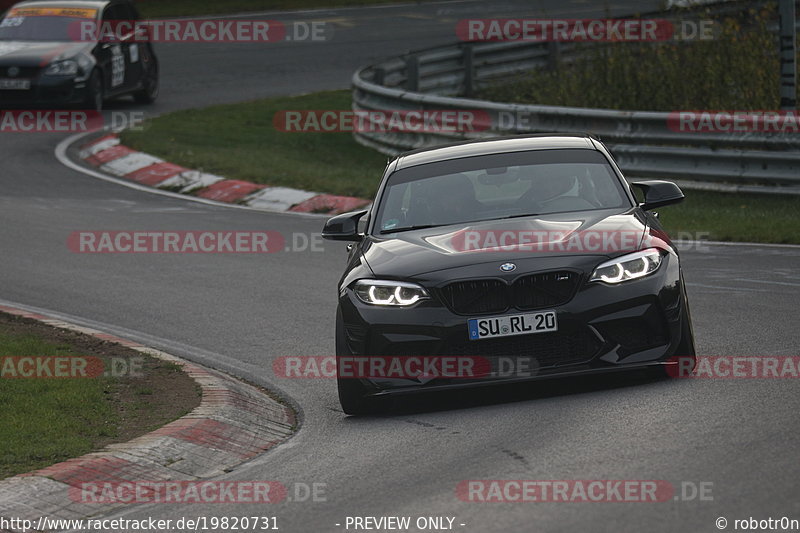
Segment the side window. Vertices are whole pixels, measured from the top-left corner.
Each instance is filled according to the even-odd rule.
[[[133,5],[127,3],[123,3],[116,6],[120,11],[123,15],[122,18],[127,21],[134,21],[139,19],[138,13]]]
[[[127,3],[122,3],[114,6],[115,11],[118,16],[118,20],[124,20],[126,23],[126,28],[125,33],[128,33],[127,37],[131,37],[133,33],[137,31],[134,26],[135,21],[138,20],[138,16],[134,7]]]
[[[126,2],[118,5],[123,15],[124,20],[131,22],[133,27],[135,28],[136,38],[133,42],[140,42],[149,40],[148,33],[145,26],[136,26],[137,21],[141,20],[141,16],[135,6],[131,3]],[[134,63],[138,60],[138,48],[136,48],[136,59],[131,58]]]
[[[113,36],[109,48],[110,58],[110,78],[109,82],[111,88],[115,88],[125,85],[126,71],[125,44],[120,42],[119,30],[118,23],[125,20],[125,14],[120,4],[114,4],[105,9],[103,16],[103,24],[109,23],[114,30],[110,32]]]
[[[105,27],[106,23],[111,23],[112,28],[116,29],[116,22],[121,20],[125,20],[124,13],[120,9],[120,5],[111,5],[104,10],[101,24]],[[118,41],[116,33],[118,32],[114,31],[110,32],[113,36],[114,41]]]

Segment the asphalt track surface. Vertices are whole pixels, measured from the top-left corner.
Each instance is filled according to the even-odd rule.
[[[799,399],[795,380],[647,380],[632,376],[561,381],[509,389],[419,397],[408,401],[403,409],[380,417],[348,418],[341,413],[333,380],[281,380],[272,374],[272,360],[283,355],[330,355],[333,351],[335,287],[345,256],[343,244],[325,243],[324,251],[285,252],[268,255],[88,255],[69,252],[65,243],[70,232],[86,230],[274,230],[286,235],[319,233],[320,217],[272,214],[199,204],[120,187],[65,168],[52,155],[62,136],[50,134],[4,134],[0,140],[0,299],[46,310],[141,341],[277,390],[301,412],[302,426],[293,439],[227,474],[224,479],[326,484],[325,501],[268,505],[135,505],[116,514],[125,518],[276,515],[282,531],[343,531],[346,516],[451,516],[457,531],[718,531],[714,520],[749,518],[800,518],[797,453]],[[337,30],[332,43],[287,43],[268,45],[159,45],[164,74],[162,99],[147,111],[157,113],[220,102],[346,87],[356,67],[415,48],[450,42],[455,21],[469,17],[510,16],[570,17],[613,15],[643,10],[641,1],[599,7],[582,2],[502,3],[490,7],[475,3],[435,4],[294,14],[270,18],[335,21]],[[760,246],[693,245],[683,253],[699,353],[706,355],[799,355],[800,248]],[[456,484],[468,479],[659,479],[673,483],[713,483],[712,500],[650,503],[466,503],[456,498]],[[134,110],[133,104],[120,102],[113,109]]]

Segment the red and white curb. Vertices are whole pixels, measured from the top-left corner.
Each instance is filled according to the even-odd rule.
[[[269,211],[337,214],[355,210],[370,204],[369,200],[353,197],[329,195],[283,187],[274,187],[238,180],[229,180],[219,176],[185,168],[145,153],[135,151],[121,144],[116,134],[106,134],[81,146],[77,156],[87,164],[107,174],[159,189],[164,189],[224,203],[232,203]]]
[[[187,415],[152,432],[127,442],[109,445],[105,449],[44,468],[0,481],[0,518],[37,521],[42,516],[54,519],[78,519],[102,515],[125,504],[81,503],[70,496],[70,488],[79,490],[84,483],[110,483],[173,481],[191,481],[217,476],[273,447],[290,436],[296,423],[294,412],[254,387],[220,372],[204,368],[171,355],[116,336],[16,308],[0,305],[0,311],[13,315],[33,319],[58,328],[74,331],[119,344],[136,351],[177,364],[198,383],[202,390],[201,404]]]

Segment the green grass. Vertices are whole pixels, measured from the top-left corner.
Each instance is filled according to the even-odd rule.
[[[771,243],[800,244],[800,196],[788,196],[724,193],[704,191],[685,190],[686,199],[679,204],[658,209],[661,221],[668,233],[674,237],[681,237],[678,233],[691,233],[695,239],[698,232],[706,233],[709,240]]]
[[[184,166],[232,178],[276,186],[285,186],[314,191],[368,198],[372,197],[377,189],[387,157],[354,142],[351,133],[286,133],[276,130],[273,124],[273,116],[281,110],[349,110],[351,106],[350,91],[331,91],[295,97],[272,98],[239,104],[216,106],[199,110],[180,111],[157,118],[146,125],[143,131],[127,131],[121,136],[124,144]]]
[[[68,458],[79,456],[93,450],[96,442],[116,437],[119,418],[113,406],[106,400],[112,381],[106,378],[66,379],[16,379],[0,378],[0,478],[40,468]],[[0,334],[0,356],[78,356],[67,346],[45,342],[34,336]]]
[[[179,16],[187,16],[255,12],[281,10],[296,10],[316,8],[327,8],[347,6],[362,6],[397,2],[397,0],[227,0],[223,1],[215,0],[138,0],[137,6],[143,17],[148,18]]]

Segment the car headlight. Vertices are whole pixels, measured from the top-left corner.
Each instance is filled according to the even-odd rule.
[[[363,302],[371,305],[390,306],[410,306],[416,304],[418,301],[430,298],[427,292],[423,287],[416,284],[397,281],[369,280],[359,280],[354,287],[354,291],[358,298]]]
[[[79,67],[85,72],[89,72],[93,66],[94,66],[95,62],[94,58],[88,55],[84,54],[80,54],[75,57]]]
[[[78,74],[79,70],[79,66],[77,62],[73,60],[67,60],[55,62],[49,65],[44,72],[44,75],[51,76],[69,76]]]
[[[658,249],[653,248],[622,256],[604,263],[596,267],[589,281],[599,281],[612,284],[620,283],[626,281],[642,278],[651,274],[658,269],[662,261],[662,257],[661,253]]]

